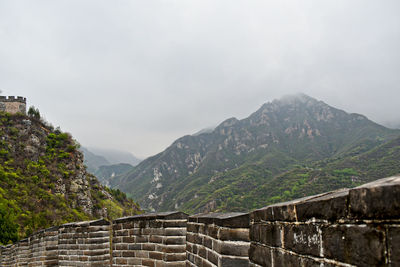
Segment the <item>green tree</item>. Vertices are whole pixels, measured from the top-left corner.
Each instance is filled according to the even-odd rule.
[[[31,107],[28,110],[28,115],[33,118],[38,119],[40,119],[41,118],[39,110],[33,106],[29,106]]]
[[[15,242],[18,240],[18,225],[13,221],[13,217],[11,212],[10,211],[4,203],[0,203],[0,244],[4,244],[4,245]]]

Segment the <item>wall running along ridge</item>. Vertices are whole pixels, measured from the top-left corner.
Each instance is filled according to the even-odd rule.
[[[182,212],[153,213],[117,219],[111,223],[105,220],[66,224],[41,231],[12,245],[0,248],[0,266],[162,266],[227,266],[231,267],[286,266],[322,266],[326,267],[341,266],[400,266],[400,176],[382,179],[353,189],[344,189],[283,203],[273,205],[248,213],[222,213],[200,214],[188,217]]]

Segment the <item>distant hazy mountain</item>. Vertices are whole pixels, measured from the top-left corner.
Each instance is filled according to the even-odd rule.
[[[94,153],[103,157],[109,162],[109,165],[122,163],[126,163],[135,166],[142,160],[136,157],[132,154],[130,152],[111,149],[105,149],[93,147],[87,148]],[[105,165],[107,164],[102,164]]]
[[[131,168],[139,163],[140,159],[137,158],[128,152],[116,150],[103,149],[95,148],[91,148],[81,147],[80,149],[84,155],[84,162],[87,167],[89,172],[95,174],[102,184],[108,184],[107,180],[108,178],[108,172],[115,173],[116,176],[122,174],[121,170],[124,169]],[[105,168],[99,169],[103,166],[109,166],[109,168]]]
[[[82,146],[81,148],[80,146],[80,150],[83,154],[84,156],[84,164],[88,167],[88,171],[91,173],[95,173],[96,170],[101,166],[106,165],[110,165],[110,163],[105,157],[97,155],[90,151],[86,148]]]
[[[215,127],[207,127],[209,128],[205,128],[193,134],[193,136],[197,136],[204,133],[210,133],[214,131]]]
[[[343,186],[354,186],[369,178],[358,176],[356,168],[332,169],[333,178],[326,183],[314,176],[303,173],[296,173],[290,177],[283,175],[299,168],[320,168],[318,162],[326,163],[341,159],[362,155],[399,136],[400,131],[388,129],[369,120],[365,116],[358,114],[350,114],[303,94],[281,98],[262,105],[260,109],[243,120],[232,118],[225,121],[211,131],[182,137],[177,140],[164,151],[143,161],[130,171],[111,180],[111,186],[116,187],[132,195],[144,208],[158,210],[179,209],[190,212],[206,211],[243,210],[261,207],[269,203],[290,199],[307,186],[312,193],[331,190]],[[390,165],[384,173],[390,173],[394,167]]]
[[[385,123],[385,126],[392,129],[400,129],[400,122],[388,122],[390,123]]]
[[[102,184],[107,186],[110,184],[110,180],[112,180],[115,176],[123,174],[132,169],[133,167],[132,165],[125,163],[118,163],[120,164],[106,165],[100,166],[94,173],[94,174]]]

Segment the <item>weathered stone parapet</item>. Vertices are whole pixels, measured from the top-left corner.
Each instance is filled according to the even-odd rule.
[[[20,241],[12,245],[0,248],[0,266],[95,266],[110,266],[110,223],[104,219],[94,221],[66,224],[59,226],[48,228],[35,233],[28,238]]]
[[[249,266],[248,251],[250,246],[249,229],[249,214],[245,213],[211,213],[209,214],[200,214],[189,217],[187,228],[187,241],[186,245],[187,255],[187,266]]]
[[[160,213],[152,213],[122,218],[113,221],[113,235],[112,246],[113,266],[185,266],[186,256],[186,232],[187,214],[180,212],[164,212]]]
[[[400,247],[400,177],[389,177],[352,189],[344,189],[292,201],[269,206],[251,213],[251,222],[250,231],[251,245],[249,253],[251,262],[262,266],[311,266],[321,264],[325,266],[395,266],[400,263],[399,259]]]
[[[28,239],[29,241],[29,257],[28,266],[43,266],[42,263],[46,266],[58,266],[58,233],[59,227],[53,227],[40,231],[36,233]]]
[[[103,219],[94,221],[66,224],[62,225],[59,230],[58,251],[59,255],[58,256],[59,266],[110,266],[110,223]]]
[[[15,266],[16,262],[16,253],[17,255],[16,249],[17,245],[15,244],[11,245],[9,245],[7,246],[1,247],[1,257],[2,257],[0,262],[1,264],[0,266],[8,267],[9,266]]]
[[[12,96],[0,96],[0,101],[3,102],[15,102],[26,103],[26,98],[21,96],[16,96],[18,97]]]
[[[17,266],[28,266],[28,264],[30,261],[30,252],[29,239],[27,238],[28,239],[21,240],[17,243],[18,249],[18,253],[15,255],[16,259]]]
[[[340,266],[344,267],[357,266],[400,266],[400,176],[383,179],[352,189],[344,189],[266,207],[249,213],[220,213],[200,214],[188,217],[185,213],[179,212],[152,213],[117,219],[112,224],[104,220],[65,224],[40,231],[25,239],[11,245],[0,247],[0,266],[111,266],[115,267],[132,266],[179,266],[206,266],[252,267],[269,266],[322,266],[327,267]]]
[[[26,239],[20,241],[12,245],[0,248],[1,254],[0,266],[58,266],[57,236],[58,237],[57,231],[57,227],[53,227],[48,229],[40,231],[34,234],[30,237]]]

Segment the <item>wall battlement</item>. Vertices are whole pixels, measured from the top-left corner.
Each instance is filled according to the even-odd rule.
[[[26,105],[26,98],[21,96],[16,96],[18,97],[12,96],[0,96],[0,102],[14,102],[25,103]]]
[[[66,224],[43,230],[17,243],[0,248],[0,266],[108,266],[112,267],[135,266],[163,266],[248,267],[271,266],[322,266],[326,267],[377,266],[400,266],[400,176],[382,179],[353,189],[344,189],[273,205],[247,213],[214,213],[189,216],[181,212],[172,212],[152,213],[117,219],[112,222],[101,220]]]
[[[26,98],[25,98],[21,96],[14,97],[16,96],[0,96],[0,111],[5,112],[7,112],[13,114],[20,112],[21,113],[26,114]]]

